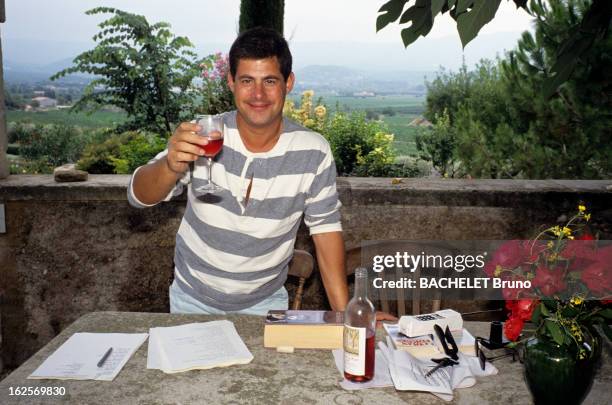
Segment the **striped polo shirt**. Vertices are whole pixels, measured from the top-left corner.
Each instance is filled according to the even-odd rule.
[[[293,253],[296,236],[302,216],[311,234],[341,231],[340,206],[336,189],[336,168],[328,142],[320,135],[284,118],[282,132],[275,146],[268,152],[254,153],[247,150],[239,135],[236,122],[236,111],[222,114],[224,125],[224,146],[212,165],[212,180],[224,189],[220,193],[197,198],[189,184],[196,185],[205,183],[208,177],[205,159],[198,159],[192,177],[189,171],[180,179],[164,201],[181,194],[186,186],[188,190],[187,207],[176,237],[175,258],[175,280],[184,292],[206,304],[222,310],[233,311],[250,307],[260,302],[282,287],[286,280],[288,265]],[[149,207],[136,199],[130,179],[127,198],[134,207]],[[149,164],[168,154],[166,150],[156,156]],[[248,186],[253,181],[248,201],[246,197]]]

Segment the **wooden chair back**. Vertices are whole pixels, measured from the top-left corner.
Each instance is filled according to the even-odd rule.
[[[301,307],[304,289],[304,285],[307,279],[312,275],[314,267],[314,258],[309,252],[302,250],[296,249],[288,268],[288,275],[298,277],[299,281],[298,288],[297,286],[295,297],[291,306],[291,309],[295,310],[299,310]]]
[[[400,317],[409,313],[414,315],[426,312],[435,312],[441,308],[441,297],[438,293],[431,298],[425,301],[421,299],[422,294],[420,288],[412,289],[412,299],[408,301],[405,297],[405,290],[398,287],[395,291],[395,297],[387,295],[388,293],[385,289],[381,289],[379,299],[374,304],[384,312],[392,313]],[[412,243],[408,241],[382,241],[368,248],[368,251],[383,255],[393,255],[397,252],[409,251],[414,252],[420,252],[425,250],[429,254],[442,254],[440,255],[452,254],[452,252],[440,242],[430,241],[426,244],[416,242]],[[355,268],[362,266],[362,247],[351,249],[346,252],[346,265],[347,275],[353,275]],[[379,273],[381,278],[394,279],[398,279],[402,276],[404,269],[400,268],[389,268]],[[415,279],[419,278],[421,269],[415,271]],[[408,304],[410,301],[410,311],[408,311]]]

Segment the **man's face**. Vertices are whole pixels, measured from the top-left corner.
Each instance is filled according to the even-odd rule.
[[[281,118],[286,94],[291,91],[294,83],[294,76],[292,72],[286,82],[280,70],[280,66],[276,57],[270,57],[262,59],[241,59],[238,64],[235,77],[228,73],[228,84],[233,93],[238,112],[247,124],[254,127],[263,128],[277,123]]]

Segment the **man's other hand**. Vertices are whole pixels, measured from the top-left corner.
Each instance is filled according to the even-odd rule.
[[[376,311],[376,327],[378,328],[382,327],[382,321],[392,321],[397,322],[398,318],[388,313],[380,311]]]

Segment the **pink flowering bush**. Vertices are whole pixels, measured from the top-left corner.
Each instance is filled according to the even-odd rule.
[[[228,55],[224,55],[220,52],[204,58],[200,65],[202,71],[201,75],[202,83],[201,91],[202,95],[202,105],[198,113],[211,114],[217,114],[235,109],[233,95],[227,83],[227,75],[229,71],[229,64]]]

